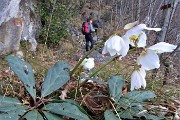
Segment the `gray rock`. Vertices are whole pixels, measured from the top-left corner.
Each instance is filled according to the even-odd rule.
[[[17,18],[15,19],[13,18],[9,20],[8,21],[1,24],[0,29],[0,51],[3,55],[4,54],[8,53],[12,51],[17,51],[19,49],[19,45],[22,32],[22,28],[19,26],[14,25],[14,21],[19,18]]]
[[[36,38],[37,32],[40,27],[40,24],[38,16],[35,14],[35,10],[34,6],[36,5],[36,1],[34,0],[1,0],[0,5],[0,54],[6,54],[13,51],[17,51],[19,50],[20,40],[28,40],[31,44],[31,49],[29,49],[33,51],[36,50],[37,42],[36,43]]]
[[[88,56],[94,58],[95,60],[95,62],[106,62],[110,60],[112,58],[109,56],[105,56],[100,53],[96,50],[94,51]]]

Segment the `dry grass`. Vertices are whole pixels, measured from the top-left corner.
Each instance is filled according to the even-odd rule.
[[[45,76],[47,69],[54,65],[57,61],[65,61],[71,65],[73,67],[78,62],[74,60],[72,56],[79,53],[82,50],[78,48],[73,46],[69,41],[60,43],[60,46],[53,48],[47,48],[46,46],[39,44],[36,52],[31,52],[27,50],[28,46],[26,44],[20,49],[23,51],[24,55],[24,59],[29,62],[34,70],[35,74],[35,77],[37,81],[42,81]],[[157,94],[163,98],[167,99],[167,97],[172,98],[176,98],[180,99],[179,91],[178,88],[180,88],[178,84],[164,85],[163,84],[162,73],[158,73],[159,77],[158,75],[155,80],[151,80],[151,75],[153,75],[149,72],[147,77],[147,81],[148,85],[147,89],[152,90],[157,92]],[[129,82],[130,76],[133,68],[131,67],[128,68],[125,64],[120,62],[121,63],[112,63],[105,68],[100,72],[98,76],[104,81],[107,81],[111,75],[119,75],[122,73],[124,73],[123,77],[127,80],[128,84]],[[6,71],[9,70],[7,63],[4,59],[1,59],[1,63],[0,68],[1,72],[0,73],[0,81],[1,81],[7,80],[6,79],[10,76],[2,74]],[[95,69],[99,67],[103,63],[96,63]],[[1,82],[1,86],[4,84]],[[130,57],[126,58],[129,59]],[[7,82],[11,83],[10,81]],[[10,78],[13,79],[15,78]]]
[[[35,74],[35,78],[37,82],[41,82],[44,78],[48,68],[52,66],[58,61],[64,61],[68,62],[73,68],[76,64],[78,62],[74,60],[72,56],[76,54],[80,54],[82,51],[82,49],[75,47],[69,42],[62,42],[59,46],[52,49],[53,48],[48,48],[43,45],[39,45],[36,52],[31,52],[26,49],[28,49],[25,45],[21,50],[23,51],[24,55],[24,59],[29,62],[34,70]],[[19,96],[26,96],[21,82],[19,82],[18,78],[11,73],[13,72],[10,71],[6,61],[3,59],[1,59],[0,74],[0,94],[16,97]],[[159,75],[153,81],[151,78],[152,73],[148,72],[147,81],[147,90],[151,90],[155,91],[155,92],[158,97],[157,102],[161,102],[162,103],[166,101],[172,101],[172,99],[180,99],[180,88],[178,84],[167,85],[163,85],[163,81],[162,77],[160,73],[158,73]],[[128,68],[125,64],[121,62],[116,62],[118,63],[112,63],[107,66],[102,70],[101,70],[97,76],[100,80],[105,81],[107,81],[111,75],[121,75],[121,73],[125,73],[123,76],[127,82],[127,86],[129,90],[130,82],[130,76],[133,69],[132,66]],[[93,89],[99,86],[95,86],[95,84],[89,85],[91,84],[86,84],[87,87],[82,89],[87,90],[88,87],[92,87]],[[95,69],[102,65],[102,63],[94,63],[96,64]],[[75,96],[75,92],[72,91],[72,93],[67,94],[71,96],[67,97]],[[77,97],[79,100],[82,96]],[[132,57],[128,57],[129,60]],[[92,89],[89,89],[89,91],[92,91]],[[94,110],[96,108],[90,108]]]

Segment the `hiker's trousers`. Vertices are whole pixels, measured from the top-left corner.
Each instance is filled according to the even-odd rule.
[[[94,45],[94,41],[92,35],[91,34],[87,34],[85,35],[86,43],[86,47],[85,45],[86,51],[89,51],[89,41],[91,44],[90,49],[92,49]]]

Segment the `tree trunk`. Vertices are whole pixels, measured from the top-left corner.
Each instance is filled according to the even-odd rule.
[[[180,0],[165,0],[165,6],[164,4],[161,8],[163,11],[163,16],[161,24],[162,28],[162,32],[161,30],[157,36],[157,38],[155,42],[155,43],[162,42],[164,42],[166,37],[167,32],[169,27],[169,25],[171,21],[171,19],[178,3]]]
[[[162,28],[162,31],[160,31],[156,38],[155,43],[163,42],[167,41],[165,40],[166,38],[167,32],[169,28],[171,21],[172,18],[175,10],[177,6],[177,5],[180,0],[165,0],[165,3],[162,7],[161,5],[161,10],[163,10],[162,20],[161,24]],[[170,63],[167,59],[163,60],[162,59],[162,54],[160,55],[159,56],[160,61],[163,61],[161,62],[165,67],[164,76],[163,83],[164,85],[167,84],[167,79],[165,79],[169,77],[168,76],[170,69],[169,71],[170,67],[169,69],[170,64],[168,63]],[[152,79],[153,79],[157,76],[157,72],[158,72],[156,68],[153,72]]]
[[[137,16],[137,20],[140,21],[140,17],[141,9],[141,0],[138,0],[138,7]]]

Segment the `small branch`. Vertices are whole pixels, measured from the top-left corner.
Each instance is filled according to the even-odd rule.
[[[54,0],[53,7],[53,9],[52,9],[50,18],[48,27],[46,36],[45,41],[45,45],[46,45],[48,37],[49,37],[49,31],[51,24],[52,19],[54,11],[54,7],[56,3],[56,0]]]

